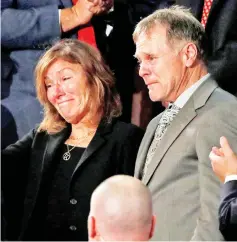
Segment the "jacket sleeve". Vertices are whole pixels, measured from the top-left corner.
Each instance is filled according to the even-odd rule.
[[[230,143],[237,149],[237,123],[233,120],[237,120],[237,113],[232,111],[237,109],[237,106],[235,101],[232,106],[230,102],[225,105],[220,104],[206,113],[200,121],[201,124],[197,133],[196,140],[196,150],[198,158],[200,203],[199,216],[197,220],[197,223],[192,240],[195,241],[200,241],[204,240],[213,241],[219,241],[224,239],[219,229],[218,210],[220,202],[221,183],[215,174],[212,169],[211,162],[209,158],[209,154],[213,146],[219,146],[219,140],[221,136],[227,137]]]
[[[5,1],[4,8],[1,9],[1,27],[2,31],[1,36],[1,43],[3,47],[10,49],[26,49],[42,48],[47,45],[51,44],[60,38],[61,33],[60,32],[59,15],[58,4],[44,6],[35,8],[23,9],[17,9],[13,8],[5,3],[8,1]]]
[[[119,173],[134,176],[135,164],[136,159],[139,147],[143,137],[144,133],[145,132],[141,129],[135,126],[131,126],[133,127],[129,130],[122,148],[122,153],[119,155],[123,157],[119,160],[121,161],[122,160],[124,161],[119,164],[121,164]]]
[[[221,194],[221,202],[219,210],[219,214],[220,230],[227,241],[236,241],[237,239],[237,187],[237,180],[233,180],[235,181],[229,181],[223,185],[222,191]]]

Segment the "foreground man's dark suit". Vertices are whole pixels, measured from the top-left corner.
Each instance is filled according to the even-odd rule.
[[[221,197],[222,197],[221,202],[220,208],[219,209],[219,213],[220,229],[226,240],[235,241],[237,241],[237,180],[233,180],[235,181],[229,181],[223,185]]]

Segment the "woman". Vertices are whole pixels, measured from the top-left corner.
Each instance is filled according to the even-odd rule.
[[[121,114],[120,100],[114,86],[113,76],[96,49],[76,40],[65,40],[56,44],[43,55],[36,67],[36,87],[38,98],[44,108],[44,119],[36,130],[32,131],[15,144],[8,147],[2,152],[2,186],[8,226],[7,233],[10,232],[9,240],[14,240],[19,232],[21,240],[87,240],[87,217],[89,213],[89,205],[91,194],[98,184],[110,176],[117,174],[124,174],[133,175],[136,155],[144,132],[132,124],[125,124],[115,119]]]

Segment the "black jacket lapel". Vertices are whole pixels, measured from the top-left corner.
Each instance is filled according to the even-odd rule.
[[[68,126],[60,132],[56,134],[52,135],[47,135],[44,133],[38,133],[35,138],[35,142],[33,148],[33,153],[31,159],[31,164],[29,170],[30,172],[28,180],[28,184],[26,190],[26,196],[24,204],[24,213],[22,223],[22,231],[20,239],[28,225],[28,223],[34,209],[39,191],[42,184],[42,181],[47,182],[49,175],[49,169],[52,164],[54,160],[54,157],[57,151],[69,136],[71,128]],[[36,148],[34,152],[34,147],[38,147]],[[44,136],[43,138],[38,136]]]
[[[98,150],[106,141],[106,134],[110,133],[112,130],[113,122],[109,123],[110,124],[103,122],[105,121],[101,121],[100,125],[98,127],[94,137],[93,138],[83,154],[77,165],[74,170],[73,175],[72,173],[71,181],[73,181],[72,179],[73,179],[76,172],[82,164]]]

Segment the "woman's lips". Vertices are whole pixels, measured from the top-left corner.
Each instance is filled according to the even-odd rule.
[[[60,101],[59,100],[58,105],[64,104],[68,102],[73,100],[74,99],[70,99],[66,100]]]

